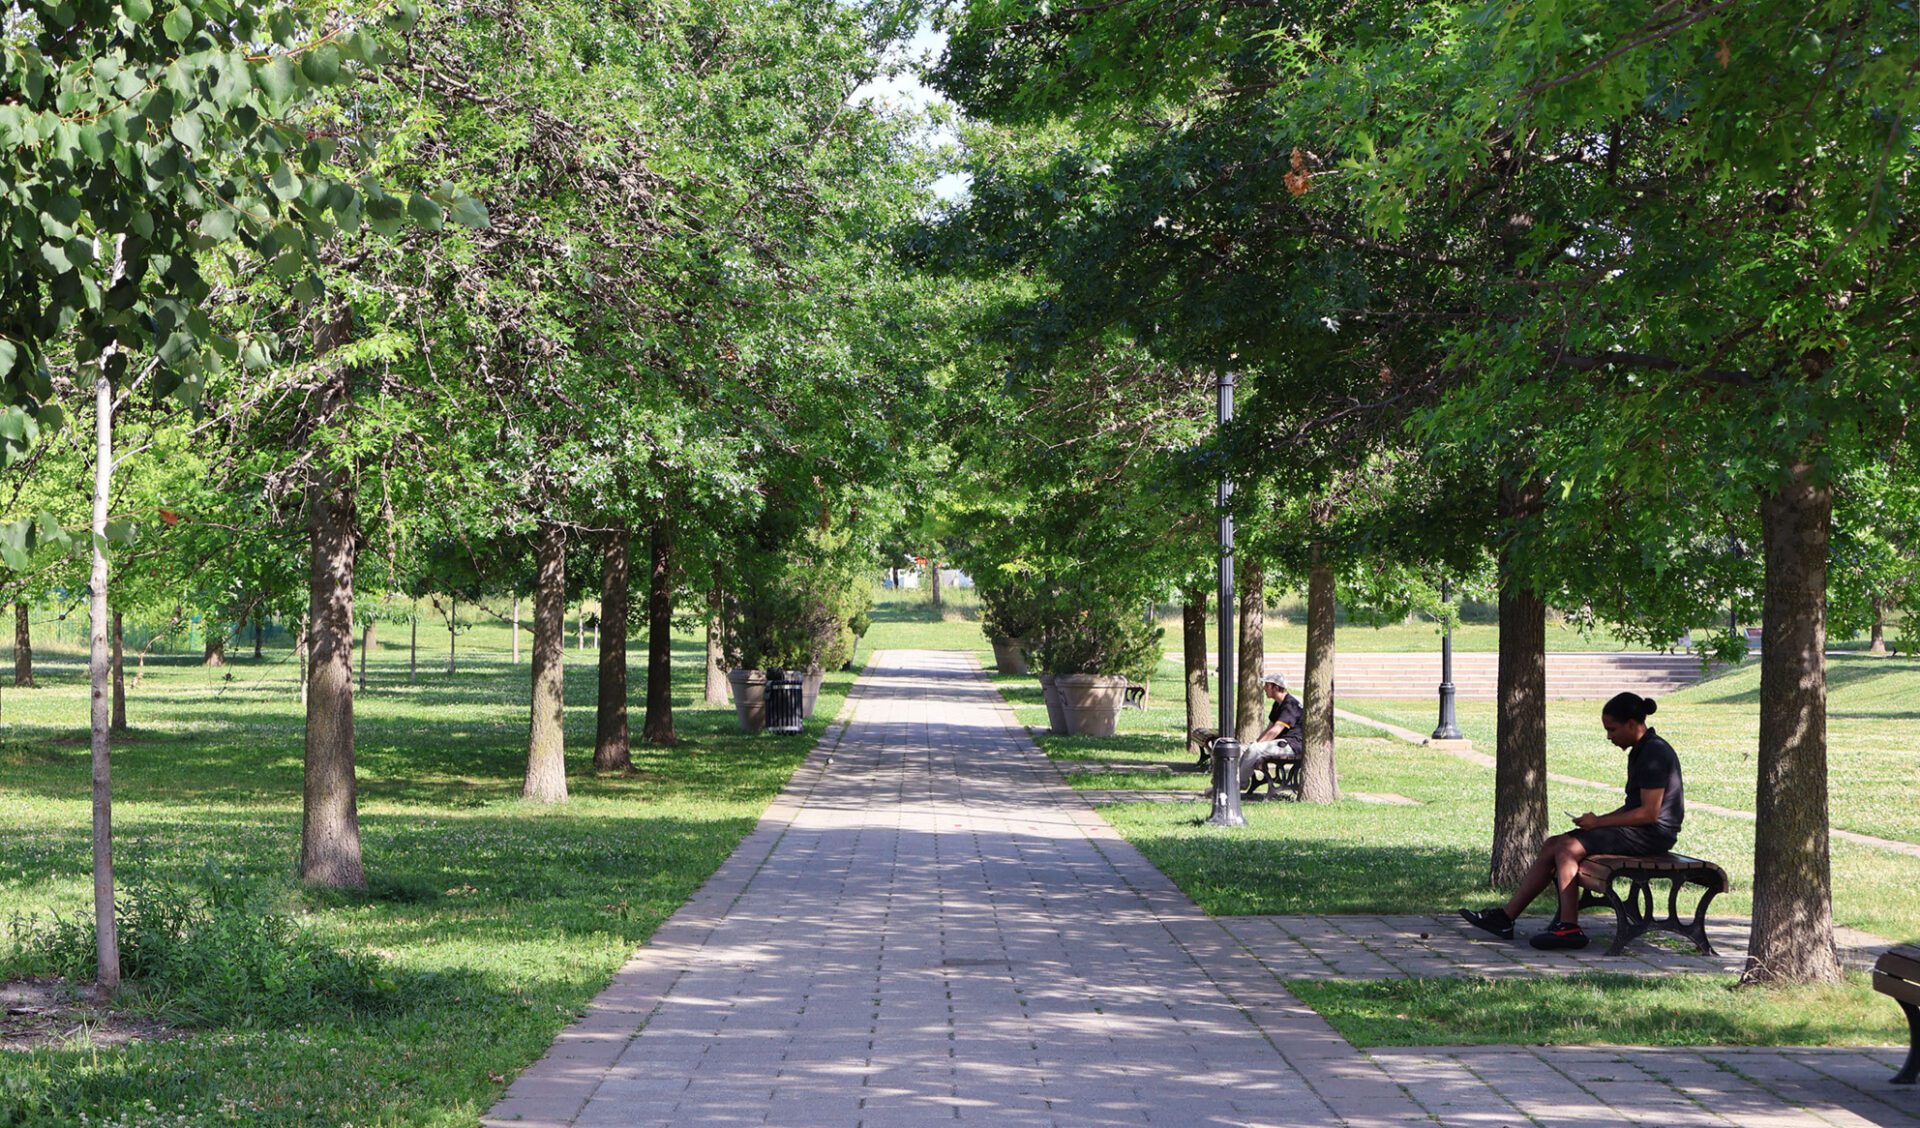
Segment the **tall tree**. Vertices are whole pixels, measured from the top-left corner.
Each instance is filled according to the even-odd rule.
[[[629,531],[617,526],[603,534],[601,615],[594,765],[598,770],[624,770],[631,767],[627,698],[628,685],[627,628],[629,617]]]
[[[650,554],[648,615],[649,635],[647,693],[643,738],[651,743],[670,744],[675,742],[672,706],[672,636],[673,596],[675,585],[672,532],[664,520],[656,520],[650,531]]]

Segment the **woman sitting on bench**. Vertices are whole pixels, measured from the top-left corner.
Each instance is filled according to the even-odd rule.
[[[1558,912],[1546,930],[1530,938],[1533,947],[1541,949],[1581,949],[1589,943],[1578,922],[1583,860],[1592,855],[1654,856],[1672,850],[1684,818],[1683,782],[1677,754],[1645,721],[1657,710],[1655,700],[1621,692],[1603,706],[1602,722],[1611,743],[1628,751],[1624,805],[1604,816],[1588,812],[1573,819],[1577,829],[1549,838],[1507,904],[1482,910],[1460,909],[1461,916],[1474,926],[1506,939],[1514,938],[1514,921],[1551,883],[1558,889]]]

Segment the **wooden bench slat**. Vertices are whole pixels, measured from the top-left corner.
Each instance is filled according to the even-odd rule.
[[[1920,984],[1920,949],[1906,948],[1894,948],[1880,956],[1876,963],[1875,970],[1894,977]]]
[[[1875,990],[1907,1003],[1920,1006],[1920,984],[1897,978],[1876,970],[1872,975],[1872,985]]]

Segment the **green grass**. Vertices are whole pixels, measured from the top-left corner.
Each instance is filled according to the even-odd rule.
[[[1835,828],[1920,843],[1920,708],[1920,661],[1849,656],[1830,656],[1828,718],[1831,817]],[[1753,811],[1757,774],[1759,663],[1755,659],[1662,699],[1653,723],[1680,753],[1688,798]],[[1603,739],[1596,702],[1548,701],[1549,766],[1554,772],[1609,783],[1623,777],[1624,755]],[[1424,732],[1434,725],[1434,707],[1427,702],[1343,700],[1340,705],[1368,717]],[[1493,750],[1495,709],[1492,702],[1462,702],[1458,708],[1461,730],[1483,750]]]
[[[975,652],[987,666],[991,664],[991,648],[981,629],[980,608],[976,594],[971,589],[943,590],[943,608],[933,609],[926,591],[904,589],[898,592],[876,590],[871,616],[873,623],[859,650],[863,655],[889,649],[913,649]]]
[[[1872,990],[1866,974],[1849,973],[1844,983],[1829,987],[1782,989],[1733,989],[1733,977],[1594,974],[1516,979],[1449,978],[1288,983],[1289,989],[1327,1020],[1349,1041],[1360,1047],[1472,1044],[1599,1044],[1669,1046],[1722,1045],[1839,1046],[1905,1044],[1906,1030],[1898,1008]]]
[[[1341,721],[1338,757],[1343,790],[1407,795],[1420,806],[1386,806],[1347,800],[1328,806],[1249,803],[1248,830],[1222,833],[1201,823],[1204,809],[1197,804],[1111,804],[1101,812],[1206,911],[1218,915],[1325,912],[1434,912],[1486,901],[1493,771],[1381,736],[1364,726]],[[1876,812],[1881,828],[1906,841],[1920,841],[1920,832],[1897,833],[1914,815],[1913,752],[1899,752],[1900,742],[1920,747],[1920,724],[1900,718],[1902,700],[1920,700],[1920,672],[1897,672],[1882,659],[1836,659],[1838,671],[1864,665],[1863,675],[1839,674],[1831,703],[1836,714],[1861,714],[1859,722],[1835,723],[1831,755],[1834,810]],[[1900,941],[1920,937],[1920,868],[1908,856],[1837,840],[1832,845],[1836,917],[1839,922]],[[1754,708],[1737,681],[1723,679],[1670,698],[1658,716],[1688,766],[1689,794],[1745,809],[1751,804],[1753,770],[1748,761],[1742,786],[1715,778],[1740,764],[1736,753],[1708,754],[1709,734],[1733,727]],[[1108,739],[1040,735],[1037,742],[1057,762],[1184,762],[1184,713],[1178,666],[1167,661],[1153,680],[1150,710],[1122,712],[1118,734]],[[1752,823],[1696,810],[1689,817],[1682,848],[1723,864],[1735,887],[1714,903],[1714,912],[1750,912]],[[1619,753],[1600,737],[1592,703],[1554,702],[1550,760],[1557,772],[1608,781],[1620,773]],[[1076,788],[1204,789],[1204,774],[1104,772],[1068,776]],[[1045,726],[1044,707],[1034,678],[998,677],[994,679],[1022,724]],[[1556,783],[1549,785],[1550,810],[1588,810],[1608,801],[1605,792]],[[1430,710],[1419,702],[1353,703],[1353,707],[1410,727]],[[1575,740],[1585,745],[1580,759],[1566,753]],[[1743,785],[1745,801],[1729,801]]]
[[[361,815],[371,897],[303,894],[291,879],[299,836],[302,729],[296,687],[283,652],[216,670],[156,659],[129,699],[135,732],[115,747],[116,837],[121,881],[188,878],[208,858],[269,892],[334,945],[379,952],[405,987],[402,1011],[346,1023],[201,1028],[178,1040],[96,1051],[83,1047],[0,1056],[0,1109],[9,1090],[54,1102],[59,1123],[170,1125],[471,1126],[516,1072],[537,1058],[629,955],[731,852],[841,705],[852,675],[830,674],[807,738],[746,737],[732,732],[732,711],[695,707],[701,651],[690,640],[678,646],[677,748],[635,747],[633,774],[601,777],[589,771],[594,690],[590,663],[568,651],[570,804],[545,810],[516,799],[525,753],[528,669],[474,656],[455,677],[424,661],[419,685],[408,686],[404,650],[383,649],[370,669],[373,688],[356,703]],[[0,916],[88,910],[88,779],[84,675],[75,661],[43,662],[38,690],[6,690],[0,782]],[[0,978],[28,970],[10,955],[0,958]]]

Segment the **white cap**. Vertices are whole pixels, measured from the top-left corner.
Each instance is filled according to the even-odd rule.
[[[1288,683],[1283,674],[1275,672],[1264,674],[1261,679],[1261,685],[1272,685],[1284,691],[1288,690]]]

